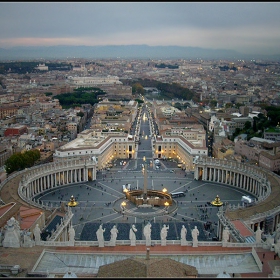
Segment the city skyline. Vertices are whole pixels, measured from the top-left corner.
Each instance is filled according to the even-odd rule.
[[[0,22],[2,27],[0,33],[0,48],[7,48],[19,46],[45,46],[68,45],[74,46],[135,45],[145,44],[151,46],[171,46],[194,47],[231,50],[247,54],[275,55],[279,54],[280,36],[280,20],[279,16],[280,8],[280,3],[266,2],[157,2],[40,2],[1,2],[0,7]]]

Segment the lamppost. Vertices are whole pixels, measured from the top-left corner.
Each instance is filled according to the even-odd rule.
[[[168,204],[167,200],[164,204],[165,208],[165,213],[168,213],[169,202]]]
[[[218,195],[217,195],[215,199],[211,202],[211,206],[212,205],[218,208],[219,210],[219,206],[220,208],[223,204],[223,203],[220,199]],[[219,229],[219,224],[218,222],[217,228],[217,232],[216,236],[220,236]]]
[[[124,214],[126,203],[124,200],[121,204],[122,209],[122,213],[124,216]]]

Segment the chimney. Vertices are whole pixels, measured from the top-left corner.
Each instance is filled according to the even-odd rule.
[[[146,255],[146,260],[149,260],[150,258],[150,248],[147,248]]]

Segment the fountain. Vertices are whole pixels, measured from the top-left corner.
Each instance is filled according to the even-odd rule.
[[[171,195],[166,192],[162,191],[154,190],[148,190],[147,187],[147,166],[148,165],[144,164],[142,169],[144,177],[144,186],[143,190],[132,190],[130,191],[128,190],[125,192],[126,198],[138,207],[143,208],[150,208],[154,206],[164,206],[166,209],[166,205],[171,206],[172,204],[172,199]]]

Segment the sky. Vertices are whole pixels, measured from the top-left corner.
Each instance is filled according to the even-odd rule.
[[[254,53],[263,54],[280,54],[280,2],[0,2],[0,48],[7,48],[15,46],[40,46],[73,45],[99,46],[106,45],[128,45],[145,44],[151,46],[186,46],[217,49],[230,49],[246,54]]]

